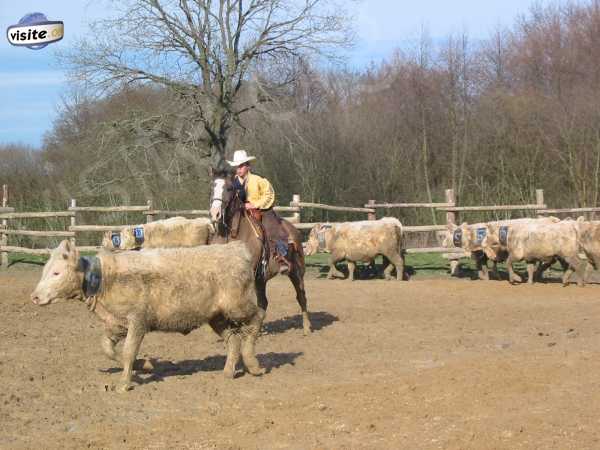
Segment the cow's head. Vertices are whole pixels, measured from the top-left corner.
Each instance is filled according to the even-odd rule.
[[[453,236],[454,232],[458,227],[454,224],[451,223],[447,225],[447,229],[444,231],[438,232],[440,233],[439,238],[441,238],[441,244],[443,247],[450,248],[454,247],[453,240]]]
[[[318,252],[328,251],[328,244],[331,240],[332,230],[332,226],[329,224],[316,224],[311,230],[309,234],[307,242],[303,243],[303,247],[305,255],[312,255]]]
[[[499,233],[500,229],[500,225],[489,223],[486,226],[486,234],[481,243],[481,247],[487,257],[493,260],[496,260],[501,246]]]
[[[46,305],[62,299],[69,299],[81,297],[83,280],[84,274],[80,267],[79,259],[79,252],[69,240],[63,240],[57,248],[53,250],[48,261],[45,265],[39,282],[31,296],[33,303],[39,305]]]
[[[466,248],[468,247],[470,236],[470,230],[466,222],[459,226],[452,224],[448,224],[447,229],[446,235],[443,241],[442,246],[449,248],[455,247]]]
[[[106,249],[111,251],[121,249],[122,247],[122,239],[121,232],[107,231],[103,235],[101,246]]]
[[[138,226],[128,226],[122,229],[118,234],[119,238],[118,242],[114,238],[113,241],[114,244],[118,243],[119,244],[118,248],[125,250],[129,250],[138,249],[142,247],[145,239],[145,228],[142,224]],[[112,236],[116,239],[117,232]]]

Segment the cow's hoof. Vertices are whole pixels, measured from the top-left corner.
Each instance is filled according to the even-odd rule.
[[[234,379],[235,375],[235,369],[224,368],[223,375],[225,379]]]
[[[133,386],[129,383],[119,383],[116,387],[116,389],[115,389],[117,393],[125,393],[133,389]]]
[[[254,376],[261,376],[265,374],[266,373],[266,369],[259,367],[255,367],[253,368],[247,367],[247,372]]]

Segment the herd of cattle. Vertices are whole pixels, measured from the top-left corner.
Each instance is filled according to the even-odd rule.
[[[124,371],[118,390],[130,390],[133,365],[144,335],[151,331],[171,331],[186,334],[207,322],[223,339],[228,350],[224,374],[233,378],[240,356],[249,373],[256,375],[264,373],[256,358],[254,347],[266,313],[257,307],[252,256],[245,245],[239,242],[222,245],[207,245],[215,230],[210,219],[174,218],[125,228],[118,232],[107,232],[102,241],[103,250],[96,256],[81,256],[75,246],[65,239],[53,252],[31,297],[34,304],[45,305],[61,299],[82,299],[106,324],[101,348],[109,358],[123,363]],[[578,274],[578,284],[584,285],[587,268],[597,268],[600,261],[600,221],[550,218],[521,219],[452,226],[440,237],[445,247],[459,247],[476,260],[481,279],[488,279],[487,261],[506,261],[511,284],[522,280],[513,270],[513,262],[526,261],[528,269],[528,282],[533,283],[553,262],[559,262],[564,269],[563,283],[567,284],[573,272]],[[403,227],[397,218],[384,218],[379,220],[316,225],[310,232],[303,250],[308,256],[320,251],[330,253],[329,278],[344,276],[336,267],[338,261],[347,260],[350,281],[353,277],[357,261],[373,263],[376,256],[382,255],[387,266],[383,273],[388,280],[395,268],[398,281],[404,278]],[[117,343],[124,341],[122,350],[117,350]]]
[[[600,259],[600,221],[586,221],[582,216],[576,220],[569,219],[561,220],[554,217],[545,218],[529,218],[473,224],[465,224],[449,229],[444,239],[444,245],[460,247],[477,261],[480,278],[488,280],[487,261],[491,260],[495,267],[498,262],[505,261],[509,275],[509,283],[522,282],[521,277],[514,272],[513,263],[523,261],[527,263],[528,283],[532,283],[542,277],[544,271],[558,261],[564,270],[562,281],[565,287],[569,282],[573,273],[578,274],[577,283],[581,286],[585,285],[586,276],[590,269],[596,269]]]
[[[449,248],[458,247],[475,260],[480,279],[489,279],[488,261],[492,261],[496,272],[498,262],[506,262],[510,283],[521,282],[521,277],[514,271],[513,263],[524,260],[527,264],[528,284],[542,277],[544,271],[558,261],[564,270],[563,284],[567,286],[573,273],[578,275],[577,282],[580,286],[584,285],[588,271],[597,268],[600,263],[600,221],[587,221],[583,218],[560,220],[554,217],[542,218],[528,218],[449,226],[447,231],[438,236],[443,246]],[[328,277],[344,277],[336,268],[337,261],[346,260],[348,264],[349,280],[354,280],[355,263],[360,260],[371,264],[377,255],[384,255],[384,264],[390,262],[384,272],[386,279],[390,278],[391,271],[396,267],[396,279],[404,279],[404,254],[402,225],[396,218],[384,218],[377,221],[365,221],[334,224],[318,224],[311,231],[304,248],[307,256],[322,250],[330,254]]]

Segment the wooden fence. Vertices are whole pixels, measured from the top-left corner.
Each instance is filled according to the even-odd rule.
[[[112,225],[82,224],[80,220],[82,213],[95,213],[100,214],[120,212],[129,213],[138,213],[145,217],[145,222],[151,222],[160,216],[208,216],[210,211],[197,209],[183,210],[162,210],[154,209],[151,200],[146,205],[122,206],[78,206],[75,198],[70,201],[66,211],[46,212],[18,212],[8,206],[8,187],[3,185],[2,209],[0,207],[0,219],[2,223],[0,230],[0,265],[6,267],[8,263],[8,253],[50,254],[51,248],[39,248],[35,249],[9,245],[9,236],[54,237],[70,238],[75,245],[77,241],[77,234],[83,232],[94,232],[117,231],[130,224]],[[457,224],[459,215],[485,211],[506,211],[521,210],[532,211],[537,215],[565,213],[569,214],[600,211],[600,208],[548,209],[545,203],[543,190],[536,190],[536,204],[476,206],[458,206],[454,191],[448,188],[445,192],[445,202],[435,203],[378,203],[374,200],[370,200],[362,207],[338,206],[306,202],[302,202],[299,195],[295,195],[288,206],[275,206],[275,210],[281,213],[292,214],[285,217],[300,229],[311,229],[316,223],[302,223],[301,218],[302,210],[310,208],[328,211],[338,211],[365,214],[365,220],[376,220],[377,212],[383,210],[410,208],[426,208],[445,213],[445,224],[417,225],[404,225],[403,230],[408,233],[426,233],[446,230],[448,225]],[[69,225],[63,230],[44,231],[9,228],[10,220],[34,219],[65,218],[69,219]],[[457,259],[465,255],[461,248],[436,247],[406,248],[407,253],[423,253],[436,252],[451,260],[451,270],[456,269]],[[78,246],[78,249],[85,251],[96,251],[100,246]]]

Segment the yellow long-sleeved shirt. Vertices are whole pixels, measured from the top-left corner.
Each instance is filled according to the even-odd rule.
[[[248,173],[244,180],[240,180],[245,188],[247,199],[252,205],[259,209],[267,209],[273,206],[275,199],[275,194],[272,185],[267,179],[251,173]]]

